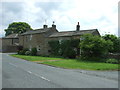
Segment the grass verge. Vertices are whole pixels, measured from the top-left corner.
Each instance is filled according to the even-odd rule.
[[[64,60],[61,58],[56,58],[48,57],[36,56],[30,56],[22,55],[14,54],[9,55],[11,56],[19,58],[30,61],[42,61],[55,60]]]
[[[10,55],[12,56],[23,59],[30,61],[44,61],[40,63],[43,64],[45,64],[54,66],[59,67],[71,69],[78,69],[93,70],[118,70],[118,64],[111,64],[107,63],[95,62],[91,61],[93,62],[88,61],[90,62],[86,61],[80,61],[79,59],[79,61],[76,59],[66,59],[60,58],[46,57],[36,56],[32,56],[18,55]],[[50,61],[52,60],[59,60],[57,61]]]

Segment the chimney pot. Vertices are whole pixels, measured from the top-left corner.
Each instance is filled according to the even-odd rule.
[[[80,31],[80,26],[78,21],[78,25],[76,27],[76,31]]]
[[[55,22],[53,20],[52,28],[56,29],[56,25],[54,25]]]
[[[47,29],[47,25],[43,25],[44,30],[46,27]]]

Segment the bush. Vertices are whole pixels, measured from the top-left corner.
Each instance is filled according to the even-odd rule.
[[[75,56],[79,54],[79,39],[72,39],[70,40],[62,40],[60,47],[61,49],[61,55],[64,57],[73,58],[77,57]]]
[[[31,55],[33,56],[37,55],[37,49],[36,48],[32,48],[31,51]]]
[[[60,44],[58,40],[54,40],[56,41],[49,41],[48,43],[51,49],[51,54],[54,55],[59,56],[60,54],[59,49],[60,51]]]
[[[18,54],[23,55],[24,55],[24,51],[22,50],[21,49],[18,53]]]
[[[80,51],[79,50],[79,44],[80,40],[78,39],[72,39],[70,40],[62,40],[58,41],[60,40],[49,41],[48,43],[51,49],[51,55],[57,56],[61,56],[69,58],[75,58],[77,54],[78,56]]]
[[[81,56],[84,57],[88,57],[88,60],[90,57],[90,60],[93,56],[94,61],[95,60],[97,61],[98,59],[94,59],[95,58],[97,57],[100,58],[106,55],[107,54],[108,54],[109,49],[112,48],[113,44],[110,40],[107,40],[107,41],[100,37],[101,36],[97,36],[90,34],[85,34],[82,36],[81,37],[82,40],[80,42]]]
[[[31,55],[31,51],[27,51],[26,50],[25,55]]]
[[[76,57],[76,52],[71,48],[66,48],[63,54],[63,57],[74,58]]]
[[[105,62],[103,61],[104,59],[100,57],[92,57],[82,56],[81,55],[80,60],[89,61],[93,61],[97,62],[95,61],[100,62]]]
[[[22,50],[23,50],[23,46],[18,46],[18,52]]]
[[[106,63],[118,64],[118,60],[116,59],[110,59],[106,60]]]
[[[30,50],[28,48],[24,48],[23,50],[18,51],[18,54],[23,55],[25,55],[25,52]]]

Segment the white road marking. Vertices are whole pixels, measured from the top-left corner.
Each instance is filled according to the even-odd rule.
[[[26,71],[31,74],[33,72],[30,71]]]
[[[37,74],[33,74],[47,81],[51,81],[50,80],[44,77]]]
[[[8,63],[13,66],[18,67],[18,66],[12,63]]]
[[[50,80],[44,77],[37,74],[30,72],[32,71],[26,71],[29,73],[41,78],[47,81],[51,81]],[[12,63],[8,63],[13,66],[18,67],[18,66]]]
[[[50,80],[46,78],[41,76],[41,78],[45,80],[50,81]]]

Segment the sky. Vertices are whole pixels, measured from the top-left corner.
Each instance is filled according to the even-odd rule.
[[[0,3],[0,37],[3,37],[5,34],[4,29],[8,28],[8,25],[13,22],[26,22],[34,29],[38,29],[43,27],[43,24],[47,24],[49,28],[50,27],[51,27],[53,21],[55,21],[56,26],[59,32],[60,31],[71,31],[76,30],[76,26],[78,21],[80,24],[80,29],[83,30],[94,29],[98,29],[101,35],[108,34],[113,34],[118,36],[118,4],[119,0],[43,0],[45,1],[41,0],[1,0]]]

